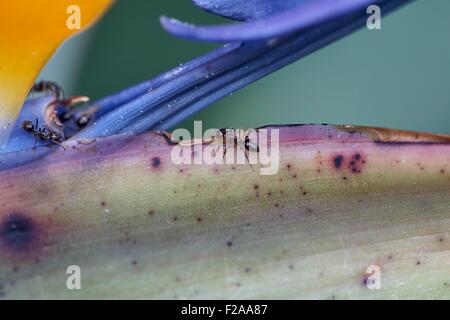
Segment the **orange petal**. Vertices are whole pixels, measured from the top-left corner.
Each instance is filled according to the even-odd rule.
[[[110,6],[113,0],[21,0],[0,0],[0,127],[0,135],[3,135],[17,115],[36,77],[53,53],[61,44],[64,40],[90,25],[96,19]]]

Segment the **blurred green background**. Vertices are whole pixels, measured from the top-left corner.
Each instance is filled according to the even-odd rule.
[[[414,3],[382,19],[382,30],[376,31],[362,30],[295,63],[253,84],[214,104],[182,123],[180,127],[191,128],[193,120],[204,120],[204,128],[237,127],[255,127],[267,124],[326,123],[370,125],[450,134],[450,18],[450,0],[419,0]],[[88,31],[65,43],[42,73],[40,78],[55,80],[64,86],[66,94],[83,94],[95,99],[152,77],[176,65],[208,51],[217,45],[184,40],[170,36],[159,26],[159,16],[166,15],[197,23],[224,23],[224,19],[208,14],[197,8],[188,0],[151,1],[145,0],[119,0],[101,21]]]

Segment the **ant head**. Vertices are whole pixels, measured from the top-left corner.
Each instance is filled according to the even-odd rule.
[[[28,120],[26,120],[22,122],[20,126],[22,128],[26,131],[29,132],[33,132],[35,128],[34,127],[34,126],[32,122]]]

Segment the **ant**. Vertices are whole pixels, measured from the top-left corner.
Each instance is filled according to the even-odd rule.
[[[251,152],[259,152],[259,147],[257,143],[249,138],[250,134],[255,129],[225,129],[223,128],[218,130],[222,136],[223,140],[223,145],[224,147],[232,145],[237,146],[239,145],[244,147],[247,152],[253,151]]]
[[[34,125],[32,121],[26,120],[23,121],[20,126],[23,129],[27,132],[31,133],[35,138],[35,147],[37,142],[37,141],[41,141],[46,142],[50,141],[61,146],[65,151],[66,149],[62,144],[63,138],[60,134],[48,128],[39,128],[38,118],[37,117]]]
[[[259,153],[260,149],[258,143],[249,138],[253,130],[254,131],[259,132],[258,129],[227,129],[223,128],[221,129],[217,129],[216,135],[207,140],[201,139],[196,139],[188,141],[173,141],[171,133],[163,131],[158,131],[155,133],[162,136],[171,144],[176,144],[187,147],[202,144],[208,145],[217,141],[222,142],[214,151],[214,157],[222,146],[223,149],[223,158],[225,158],[228,148],[236,148],[239,146],[244,149],[244,153],[247,161],[251,167],[249,156],[249,152],[254,152]]]
[[[227,152],[227,148],[240,146],[243,147],[246,160],[250,163],[248,155],[249,152],[254,152],[259,153],[259,145],[255,141],[251,140],[249,136],[254,129],[228,129],[222,128],[218,130],[218,136],[215,138],[222,138],[223,156],[225,158]]]

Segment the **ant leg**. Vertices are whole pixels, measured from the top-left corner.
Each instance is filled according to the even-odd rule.
[[[244,154],[247,162],[250,164],[250,162],[248,154],[248,151],[245,147],[244,149]]]
[[[223,145],[221,146],[222,145],[218,145],[213,151],[213,157],[216,157],[217,153],[221,147],[223,147]],[[225,152],[224,150],[223,159],[225,158]]]
[[[249,151],[244,148],[244,154],[248,163],[253,171],[255,171],[251,163],[250,162],[248,154]],[[242,146],[241,147],[242,149]]]
[[[166,131],[162,131],[158,130],[159,131],[154,131],[154,134],[158,135],[163,137],[169,145],[175,145],[180,143],[180,141],[173,141],[172,139],[172,135],[171,133]]]
[[[213,150],[212,156],[215,157],[220,146],[217,146],[217,148]]]
[[[51,81],[43,80],[41,80],[33,85],[31,89],[31,92],[44,92],[46,91],[51,93],[54,97],[59,99],[63,96],[64,96],[62,88],[56,83]]]
[[[223,145],[224,150],[223,153],[223,159],[225,159],[227,152],[227,146],[225,145]]]
[[[227,140],[226,133],[227,135],[226,129],[220,129],[220,131],[222,135],[223,138],[222,143],[222,147],[224,148],[223,155],[223,159],[225,159],[227,151]]]
[[[52,142],[58,145],[63,148],[64,151],[66,151],[66,149],[63,145],[63,144],[57,141],[52,140]]]

